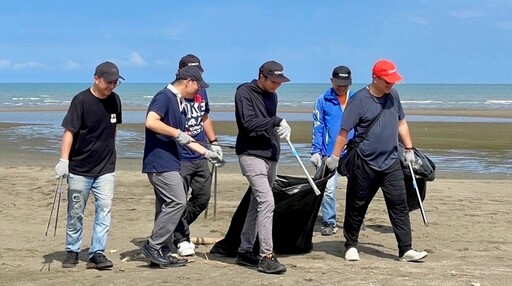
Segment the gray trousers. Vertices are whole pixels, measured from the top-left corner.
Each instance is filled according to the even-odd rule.
[[[245,155],[241,155],[238,157],[242,172],[247,179],[252,189],[250,202],[246,218],[243,229],[241,233],[241,243],[239,249],[240,252],[252,251],[253,246],[257,235],[258,235],[260,246],[260,255],[264,256],[273,253],[272,227],[273,225],[274,199],[272,191],[272,187],[277,175],[277,162],[267,160],[257,157]]]
[[[186,207],[186,193],[184,189],[182,177],[180,175],[176,170],[175,172],[155,173],[148,173],[147,175],[150,182],[153,186],[155,195],[155,218],[154,227],[151,235],[149,238],[149,245],[154,248],[158,249],[167,244],[167,241],[174,231]]]

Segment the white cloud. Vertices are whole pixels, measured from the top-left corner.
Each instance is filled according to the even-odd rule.
[[[130,53],[128,62],[132,65],[141,66],[148,64],[146,62],[139,53],[135,52],[131,52],[133,53]]]
[[[63,65],[65,70],[77,70],[81,68],[81,65],[71,60],[67,60]]]
[[[419,25],[426,25],[428,24],[428,20],[427,19],[423,17],[413,16],[407,16],[407,17],[409,21]]]
[[[0,68],[4,68],[6,69],[11,67],[11,60],[0,60]]]
[[[27,61],[29,62],[21,63],[16,63],[11,67],[15,70],[19,70],[32,69],[42,67],[45,65],[36,62],[34,61]]]
[[[147,65],[147,63],[138,52],[132,52],[128,55],[128,59],[124,60],[116,59],[108,59],[108,61],[110,61],[121,67],[122,66],[142,66]]]
[[[483,16],[484,15],[482,11],[478,10],[463,9],[465,10],[461,10],[453,11],[449,12],[449,15],[456,18],[465,19],[479,18]]]

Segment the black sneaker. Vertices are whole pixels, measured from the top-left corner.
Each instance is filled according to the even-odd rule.
[[[260,259],[260,255],[255,255],[252,251],[249,251],[245,252],[238,252],[238,254],[236,260],[236,264],[245,266],[254,267],[258,267]]]
[[[148,241],[146,241],[140,248],[142,254],[152,262],[159,265],[164,264],[169,264],[170,260],[165,256],[161,253],[160,249],[156,249],[150,246]]]
[[[112,261],[108,260],[103,253],[99,252],[97,252],[93,254],[93,255],[89,260],[89,261],[86,265],[87,270],[88,269],[96,269],[101,270],[110,268],[114,267]]]
[[[69,250],[66,254],[66,256],[62,263],[62,267],[65,268],[71,268],[75,267],[78,262],[79,262],[78,257],[79,253],[70,251]]]
[[[149,267],[152,268],[165,268],[176,267],[187,266],[185,265],[189,262],[188,261],[187,259],[180,259],[175,257],[171,255],[168,256],[169,262],[170,263],[162,264],[158,264],[154,262],[150,261]]]
[[[270,254],[265,256],[261,257],[260,262],[259,260],[258,270],[265,273],[272,274],[278,274],[286,272],[286,266],[278,262],[278,261],[274,254]]]

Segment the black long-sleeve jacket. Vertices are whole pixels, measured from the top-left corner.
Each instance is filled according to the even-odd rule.
[[[245,83],[237,87],[235,95],[235,114],[238,130],[235,150],[237,155],[245,154],[259,157],[274,161],[278,161],[280,154],[280,144],[279,137],[275,128],[280,124],[282,118],[276,116],[278,99],[276,93],[270,93],[261,89],[257,84],[257,80],[254,80],[249,83]]]

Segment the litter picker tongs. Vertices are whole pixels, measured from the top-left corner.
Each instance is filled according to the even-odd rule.
[[[56,200],[57,200],[57,196],[58,194],[58,199],[57,206],[55,222],[54,229],[54,235],[52,236],[56,236],[56,232],[58,223],[59,212],[61,199],[61,196],[64,191],[63,183],[64,177],[60,177],[57,181],[56,184],[53,200],[52,206],[50,212],[48,221],[46,229],[45,236],[47,236],[51,221],[51,220],[55,206]]]

